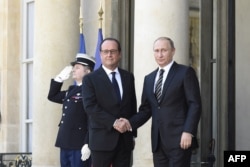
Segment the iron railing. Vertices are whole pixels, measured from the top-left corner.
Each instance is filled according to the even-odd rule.
[[[32,153],[26,152],[20,153],[21,152],[17,153],[0,153],[0,167],[31,167],[32,165]]]

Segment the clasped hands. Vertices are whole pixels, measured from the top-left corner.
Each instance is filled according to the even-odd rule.
[[[113,126],[114,128],[115,129],[121,133],[127,132],[128,131],[132,131],[132,128],[128,120],[124,118],[119,118],[121,119],[117,119],[114,124]]]

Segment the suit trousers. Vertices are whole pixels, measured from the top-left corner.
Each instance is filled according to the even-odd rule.
[[[168,149],[162,144],[161,139],[159,139],[158,146],[156,152],[153,152],[153,157],[154,167],[190,167],[192,153],[192,149],[190,148],[185,150],[180,148],[181,147],[176,148]]]
[[[91,150],[91,154],[93,167],[110,167],[112,163],[112,167],[130,167],[131,160],[131,156],[132,150],[128,150],[125,145],[123,139],[120,134],[118,143],[115,149],[111,151],[99,151]]]

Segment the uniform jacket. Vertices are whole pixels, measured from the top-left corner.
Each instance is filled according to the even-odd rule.
[[[175,61],[169,71],[168,75],[164,83],[161,102],[158,105],[154,92],[154,88],[155,78],[157,74],[158,69],[147,75],[144,79],[143,91],[142,95],[142,99],[138,114],[130,120],[131,125],[133,129],[137,128],[143,124],[152,116],[151,140],[152,144],[152,152],[156,151],[158,144],[158,137],[161,137],[161,140],[165,147],[170,149],[180,147],[180,141],[182,132],[189,132],[194,136],[194,140],[196,135],[201,112],[201,102],[199,84],[194,70],[190,67],[177,64]],[[193,141],[192,144],[197,144],[197,141]],[[192,147],[197,147],[193,145]]]
[[[82,90],[84,95],[83,100],[85,109],[89,117],[89,146],[91,150],[102,151],[111,151],[116,147],[119,137],[123,138],[126,144],[126,148],[129,150],[132,150],[134,146],[133,141],[133,136],[136,136],[136,131],[128,132],[121,134],[113,128],[114,121],[121,117],[128,118],[132,117],[136,112],[137,108],[136,103],[136,99],[134,83],[134,78],[133,74],[119,68],[119,71],[121,78],[123,90],[123,94],[122,101],[119,103],[111,82],[104,69],[101,67],[93,72],[85,76],[83,80],[83,86]]]
[[[87,115],[84,111],[83,105],[82,102],[82,90],[81,86],[77,86],[73,85],[69,87],[67,91],[61,91],[62,83],[57,82],[52,79],[51,81],[50,88],[48,95],[48,99],[53,102],[57,103],[62,104],[62,116],[59,124],[59,128],[56,141],[55,146],[60,147],[66,149],[81,149],[82,146],[86,143],[88,143],[88,128]]]

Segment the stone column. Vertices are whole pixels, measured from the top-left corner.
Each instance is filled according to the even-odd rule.
[[[33,127],[33,141],[32,145],[33,147],[32,154],[33,162],[32,167],[59,167],[59,149],[54,146],[58,129],[58,125],[61,115],[61,105],[48,101],[47,97],[51,78],[58,74],[66,65],[70,65],[69,63],[74,60],[79,48],[79,23],[80,1],[65,0],[61,1],[42,0],[42,1],[35,1],[35,39],[34,62],[33,66],[34,72],[34,91]],[[67,88],[68,84],[72,84],[73,80],[66,82],[69,83],[63,86]]]
[[[0,3],[0,66],[0,153],[12,152],[16,152],[20,146],[18,142],[19,142],[20,128],[20,114],[19,110],[20,106],[20,79],[19,75],[20,69],[20,32],[20,2],[3,0]]]
[[[176,49],[174,60],[182,64],[188,64],[189,42],[189,23],[188,19],[189,15],[189,8],[188,1],[178,0],[153,0],[135,0],[135,8],[134,43],[134,72],[136,80],[136,88],[137,92],[138,107],[140,104],[141,94],[143,83],[144,76],[150,72],[158,67],[154,60],[153,51],[153,43],[155,39],[161,36],[165,36],[170,37],[174,41]],[[134,153],[134,167],[149,167],[153,166],[152,158],[151,145],[151,119],[146,124],[139,128]]]

